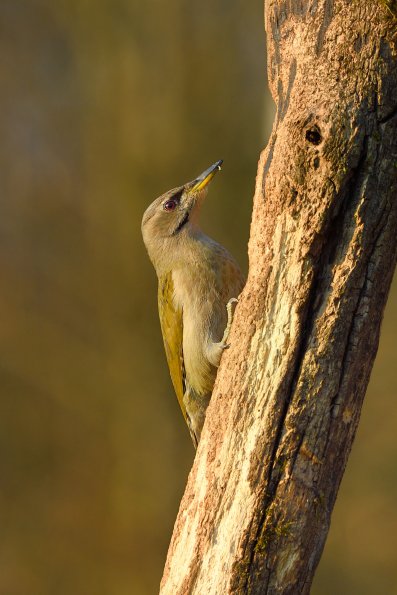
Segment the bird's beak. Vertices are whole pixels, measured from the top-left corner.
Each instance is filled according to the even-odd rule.
[[[223,160],[220,160],[212,165],[199,176],[192,182],[192,187],[190,188],[190,192],[196,192],[201,190],[206,187],[215,175],[219,169],[220,171]]]

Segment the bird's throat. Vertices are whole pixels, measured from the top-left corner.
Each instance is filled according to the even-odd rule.
[[[173,236],[177,235],[188,222],[189,220],[189,211],[187,211],[182,219],[179,223],[175,230],[172,232],[172,236]]]

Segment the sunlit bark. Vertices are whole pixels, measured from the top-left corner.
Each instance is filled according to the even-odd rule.
[[[269,0],[265,6],[268,47],[268,76],[277,111],[272,137],[259,162],[249,249],[250,264],[248,281],[236,312],[229,351],[223,357],[202,437],[176,522],[161,587],[162,595],[249,593],[308,593],[328,532],[330,517],[359,419],[362,402],[377,349],[380,324],[396,261],[397,239],[397,108],[396,21],[384,3],[340,0]]]

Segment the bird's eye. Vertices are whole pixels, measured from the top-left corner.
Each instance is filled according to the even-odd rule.
[[[166,211],[173,211],[176,207],[177,204],[175,200],[171,199],[171,200],[166,201],[163,206],[163,209]]]

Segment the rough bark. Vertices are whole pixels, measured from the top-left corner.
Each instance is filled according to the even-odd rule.
[[[223,357],[202,437],[176,522],[161,587],[162,595],[249,593],[307,594],[327,536],[332,509],[359,419],[362,402],[377,349],[380,324],[396,260],[397,242],[397,109],[396,20],[382,0],[268,0],[265,7],[268,48],[268,76],[277,111],[272,137],[259,162],[249,249],[249,278],[235,315],[230,349]]]

